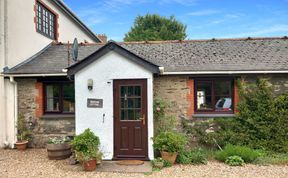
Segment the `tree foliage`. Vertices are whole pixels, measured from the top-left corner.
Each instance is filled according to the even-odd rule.
[[[125,36],[124,41],[150,41],[171,40],[183,40],[187,37],[186,32],[186,25],[176,20],[174,16],[170,16],[169,18],[155,14],[148,14],[144,16],[137,16],[134,22],[134,26],[131,29]]]

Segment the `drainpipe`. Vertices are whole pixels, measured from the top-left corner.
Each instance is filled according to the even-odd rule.
[[[14,120],[14,126],[16,126],[18,117],[18,90],[17,92],[18,88],[18,85],[16,81],[15,81],[13,76],[10,76],[10,81],[14,86],[14,116],[13,114]],[[17,139],[16,135],[17,133],[17,129],[18,128],[14,127],[13,140],[13,145],[12,143],[11,147],[14,148],[14,143],[16,143]]]

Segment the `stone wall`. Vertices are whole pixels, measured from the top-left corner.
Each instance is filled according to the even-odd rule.
[[[33,132],[33,140],[30,146],[35,147],[44,147],[50,137],[67,136],[73,136],[75,133],[75,117],[70,115],[69,116],[55,115],[51,116],[47,115],[43,115],[43,85],[41,82],[37,82],[37,79],[25,78],[17,78],[18,88],[18,113],[23,114],[30,128]]]
[[[176,116],[177,117],[182,117],[187,115],[187,112],[190,107],[191,103],[187,100],[187,95],[189,95],[191,91],[190,90],[189,86],[187,84],[188,80],[188,76],[160,76],[154,78],[154,98],[156,97],[160,98],[170,106],[167,110],[167,114]]]
[[[256,76],[247,75],[243,76],[244,79],[245,80],[249,82],[255,82],[257,78],[263,78],[267,79],[269,83],[272,88],[274,95],[276,96],[283,93],[288,92],[288,75],[264,75]]]

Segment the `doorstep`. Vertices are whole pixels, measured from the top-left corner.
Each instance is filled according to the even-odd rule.
[[[131,173],[151,173],[152,171],[152,169],[151,162],[147,161],[144,161],[144,164],[140,165],[121,165],[117,164],[117,161],[102,161],[102,164],[96,168],[96,171],[103,172],[114,172]]]

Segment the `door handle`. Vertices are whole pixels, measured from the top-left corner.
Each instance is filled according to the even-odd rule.
[[[141,120],[143,125],[145,125],[145,113],[142,118],[139,118],[139,120]]]

